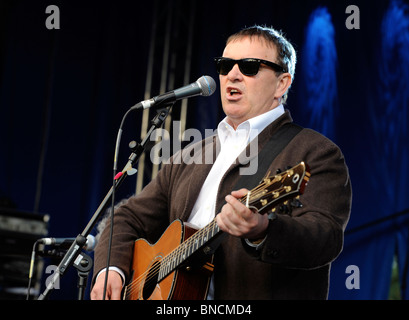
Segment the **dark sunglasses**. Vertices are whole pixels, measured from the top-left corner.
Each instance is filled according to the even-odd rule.
[[[237,60],[222,57],[214,58],[216,65],[217,72],[222,75],[227,75],[231,70],[235,64],[238,64],[241,73],[247,76],[253,76],[257,74],[259,70],[261,64],[267,65],[277,72],[286,73],[285,69],[281,66],[275,63],[266,60],[253,58],[249,58]]]

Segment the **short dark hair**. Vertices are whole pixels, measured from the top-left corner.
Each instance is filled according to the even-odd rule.
[[[262,26],[258,25],[253,25],[255,26],[247,27],[232,35],[226,40],[226,45],[231,42],[240,39],[244,37],[251,37],[249,38],[257,37],[265,40],[267,44],[273,44],[277,49],[278,56],[278,61],[272,61],[283,67],[285,71],[289,73],[294,80],[296,62],[297,60],[296,56],[296,52],[293,46],[285,37],[281,31],[278,31],[271,27]],[[283,97],[283,104],[287,99],[287,91]]]

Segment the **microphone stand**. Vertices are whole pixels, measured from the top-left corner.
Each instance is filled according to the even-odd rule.
[[[92,267],[91,258],[83,253],[79,254],[87,241],[87,237],[90,233],[99,219],[100,219],[104,209],[112,195],[114,187],[111,187],[85,228],[76,238],[64,256],[42,294],[41,293],[37,300],[45,300],[49,295],[59,280],[66,272],[71,265],[77,268],[79,277],[78,285],[79,289],[79,299],[82,299],[88,273]],[[119,187],[128,175],[128,170],[132,169],[134,164],[138,161],[145,149],[149,139],[154,130],[162,126],[172,107],[175,102],[168,102],[162,107],[157,109],[157,114],[151,121],[151,126],[145,137],[141,143],[137,143],[130,148],[132,152],[127,163],[122,171],[123,174],[115,180],[115,188]]]

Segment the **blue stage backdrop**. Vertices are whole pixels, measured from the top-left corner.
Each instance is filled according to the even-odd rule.
[[[55,237],[74,237],[82,231],[110,188],[116,136],[123,115],[134,104],[158,93],[163,79],[167,91],[182,86],[182,79],[187,69],[183,67],[189,42],[185,38],[191,33],[189,83],[206,74],[218,80],[212,57],[221,56],[226,36],[245,26],[266,24],[282,30],[294,44],[298,55],[298,63],[287,106],[296,122],[319,131],[335,141],[343,150],[351,175],[353,190],[352,215],[346,230],[344,250],[332,265],[329,299],[389,299],[393,260],[398,262],[400,296],[408,300],[409,244],[409,131],[409,5],[407,1],[386,0],[370,1],[260,1],[188,1],[117,1],[107,5],[96,1],[53,1],[59,10],[59,29],[48,29],[46,24],[48,1],[15,1],[0,2],[0,196],[2,205],[24,211],[51,215],[49,235]],[[204,134],[206,129],[214,129],[223,116],[218,91],[209,98],[200,97],[189,99],[187,111],[187,128],[197,128]],[[126,145],[132,140],[139,140],[143,121],[141,112],[132,114],[126,119],[119,157],[119,167],[124,165],[130,152]],[[76,299],[76,272],[70,271],[61,283],[61,288],[52,292],[51,299]],[[117,193],[117,201],[135,193],[136,176],[130,176]],[[169,76],[162,78],[166,48],[171,52],[167,68]],[[181,101],[173,107],[175,118],[180,111]],[[149,65],[151,56],[156,56],[153,65]],[[166,32],[172,32],[167,43]],[[153,52],[152,38],[157,44]]]

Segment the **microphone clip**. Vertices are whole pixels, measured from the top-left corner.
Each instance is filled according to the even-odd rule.
[[[169,113],[175,102],[176,101],[172,101],[170,102],[166,102],[164,105],[157,109],[157,115],[151,120],[151,124],[156,128],[160,128],[167,117]]]

